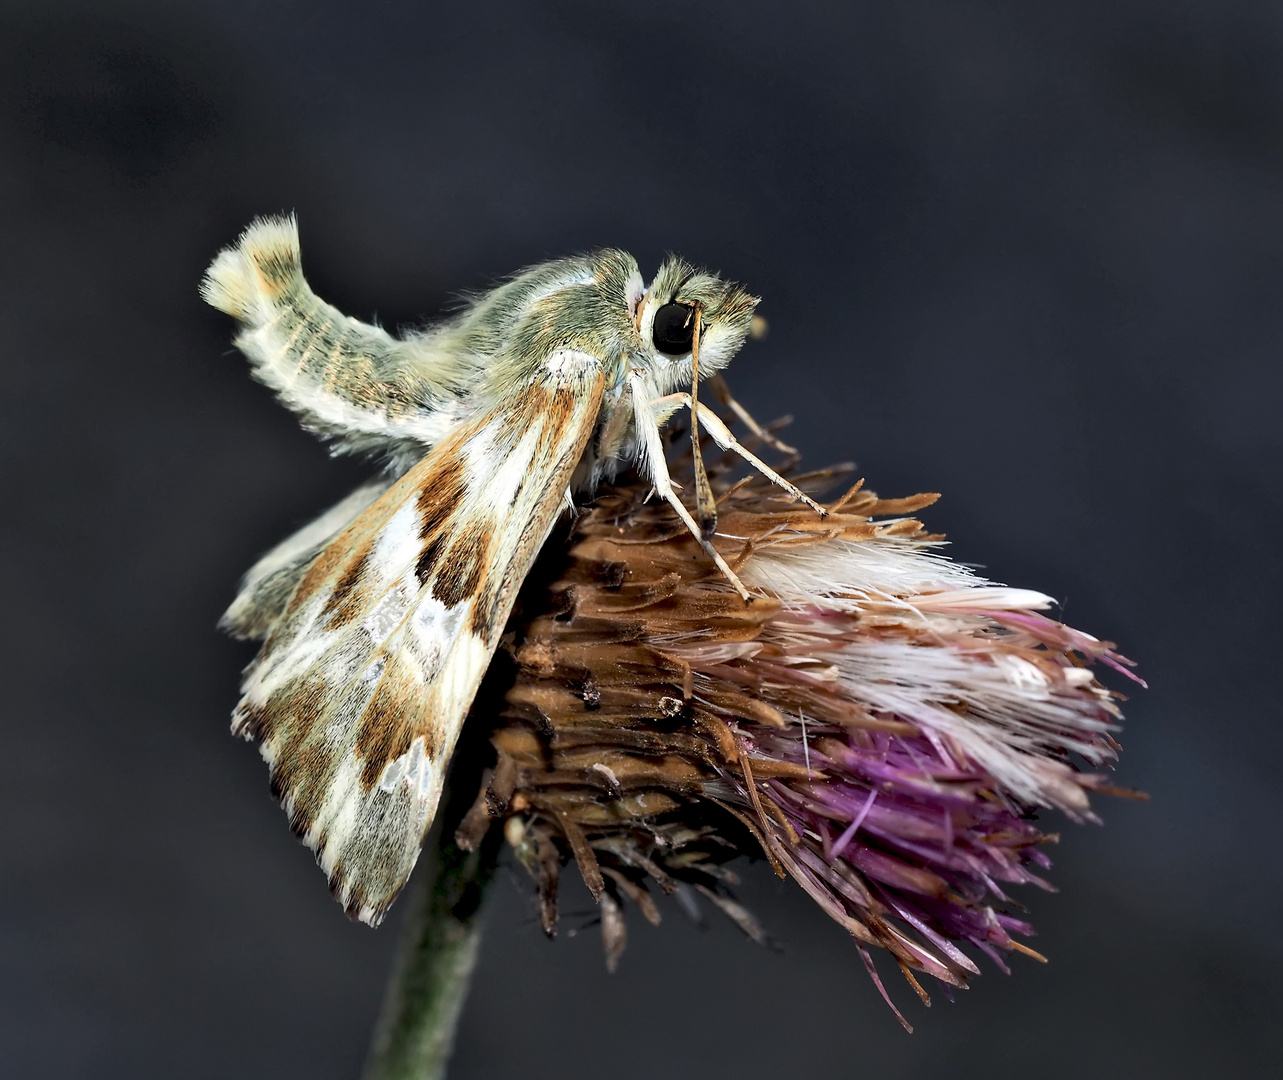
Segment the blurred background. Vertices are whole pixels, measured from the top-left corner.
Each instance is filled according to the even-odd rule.
[[[199,3],[0,3],[0,525],[6,701],[0,757],[0,1074],[9,1077],[356,1077],[379,1006],[403,911],[376,933],[346,921],[272,799],[258,753],[226,732],[248,648],[219,636],[214,623],[252,559],[369,473],[360,461],[334,460],[247,373],[227,320],[197,300],[202,268],[255,214],[296,209],[311,283],[349,314],[410,324],[527,263],[603,244],[631,249],[647,274],[670,248],[750,285],[772,330],[732,366],[732,386],[757,416],[796,415],[790,437],[813,465],[850,457],[881,493],[944,492],[925,519],[992,578],[1061,597],[1067,621],[1121,645],[1153,687],[1132,696],[1117,782],[1150,792],[1149,804],[1098,799],[1105,827],[1063,825],[1052,894],[1026,894],[1048,967],[1017,958],[1011,978],[990,969],[960,1000],[924,1011],[902,985],[888,984],[918,1029],[907,1037],[876,995],[849,940],[794,886],[749,863],[742,896],[784,947],[779,955],[752,945],[725,921],[700,931],[671,903],[658,930],[637,920],[619,974],[606,975],[587,893],[566,891],[562,937],[550,944],[538,930],[525,874],[505,868],[491,890],[480,967],[462,1019],[452,1077],[857,1076],[917,1077],[1258,1076],[1283,1068],[1278,664],[1283,236],[1283,8],[1262,2],[671,4]]]

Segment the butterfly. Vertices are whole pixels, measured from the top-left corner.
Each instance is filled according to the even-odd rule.
[[[699,427],[818,513],[825,511],[740,444],[717,414],[698,400],[699,381],[724,369],[750,333],[758,300],[741,287],[670,256],[647,288],[631,255],[610,248],[525,269],[436,326],[400,337],[342,314],[314,294],[302,275],[295,218],[260,218],[214,260],[200,285],[203,298],[242,324],[236,341],[260,380],[335,450],[383,456],[385,470],[257,561],[221,622],[234,635],[263,642],[244,679],[231,730],[259,744],[275,793],[350,917],[375,926],[406,883],[437,808],[452,750],[526,574],[557,519],[573,498],[635,465],[746,603],[751,596],[713,545],[717,508],[699,453]],[[683,407],[690,410],[696,465],[694,517],[674,491],[664,456],[660,427]],[[771,439],[722,388],[721,398],[756,434]]]

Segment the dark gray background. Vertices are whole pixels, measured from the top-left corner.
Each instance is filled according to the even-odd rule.
[[[405,324],[523,264],[599,244],[629,247],[648,271],[670,247],[752,285],[773,330],[733,365],[733,385],[759,416],[790,412],[809,463],[853,457],[880,492],[945,491],[927,518],[995,578],[1067,599],[1066,617],[1136,657],[1154,689],[1132,697],[1119,782],[1150,791],[1150,804],[1101,800],[1106,828],[1064,826],[1051,895],[1027,895],[1050,966],[1025,961],[926,1013],[887,975],[919,1032],[906,1037],[871,989],[852,944],[795,887],[747,865],[745,895],[786,950],[758,950],[725,923],[701,934],[671,904],[658,931],[636,920],[621,972],[606,976],[586,896],[568,894],[563,938],[542,939],[521,879],[505,871],[492,894],[481,966],[463,1017],[454,1077],[924,1076],[1255,1076],[1280,1067],[1280,730],[1277,700],[1283,249],[1283,8],[1264,2],[498,5],[266,3],[46,3],[0,7],[0,430],[6,702],[0,763],[0,1074],[9,1077],[354,1077],[380,1000],[399,919],[376,933],[346,922],[271,799],[257,753],[226,733],[246,648],[219,637],[213,624],[251,559],[366,474],[360,463],[330,460],[229,352],[230,325],[195,296],[203,265],[257,213],[296,208],[312,284],[351,314]]]

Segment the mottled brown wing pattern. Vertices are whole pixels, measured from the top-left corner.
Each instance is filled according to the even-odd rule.
[[[359,487],[330,509],[280,543],[258,560],[244,576],[237,596],[220,621],[220,626],[235,637],[252,640],[263,640],[275,626],[303,576],[334,538],[391,485],[391,478],[381,477]]]
[[[351,916],[376,924],[410,875],[439,799],[446,768],[461,726],[530,564],[551,528],[598,415],[604,382],[600,364],[584,356],[520,390],[504,408],[463,422],[334,538],[306,571],[246,677],[232,730],[259,742],[277,793],[295,829],[314,851],[336,895]]]

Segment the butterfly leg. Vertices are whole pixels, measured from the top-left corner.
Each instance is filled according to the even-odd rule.
[[[658,494],[668,502],[706,553],[735,588],[746,602],[751,599],[750,593],[724,559],[704,536],[699,526],[673,490],[661,441],[659,427],[653,405],[658,404],[661,410],[668,405],[669,399],[661,398],[653,400],[643,376],[638,372],[629,376],[636,433],[642,448],[642,467]],[[667,411],[669,416],[685,403],[679,400]],[[670,395],[688,399],[688,395]]]
[[[822,517],[827,516],[828,511],[817,503],[788,480],[781,476],[758,458],[738,441],[716,413],[702,404],[698,404],[698,415],[716,444],[724,450],[729,450],[739,455],[758,471],[795,498],[811,507]],[[678,408],[691,406],[690,396],[683,391],[653,400],[652,405],[667,418],[672,416]]]
[[[796,448],[786,444],[760,425],[744,407],[732,395],[725,379],[719,372],[708,377],[706,382],[721,404],[728,409],[756,436],[781,453],[792,455],[797,453]]]

